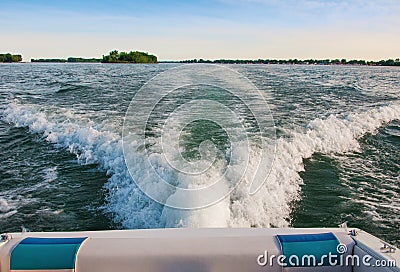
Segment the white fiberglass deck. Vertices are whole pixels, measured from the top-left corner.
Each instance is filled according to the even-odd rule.
[[[52,270],[46,269],[26,269],[30,271],[63,271],[94,272],[116,271],[120,272],[129,271],[228,271],[347,271],[361,272],[366,271],[400,271],[399,267],[369,267],[362,264],[353,266],[351,265],[315,267],[281,267],[274,258],[273,264],[260,265],[257,260],[264,260],[260,255],[267,253],[269,259],[272,255],[279,256],[282,252],[282,246],[277,239],[277,235],[300,234],[315,234],[331,232],[335,235],[339,243],[345,245],[347,249],[343,256],[355,254],[362,256],[366,254],[371,256],[370,264],[378,260],[392,260],[399,264],[400,260],[400,252],[385,253],[379,248],[383,245],[378,238],[359,230],[355,237],[349,235],[345,229],[337,228],[297,229],[221,229],[160,229],[81,232],[65,232],[39,233],[31,232],[10,234],[11,240],[0,242],[0,272],[6,272],[10,271],[10,257],[16,247],[26,238],[76,238],[88,237],[78,247],[73,268]],[[27,271],[19,268],[11,271]]]

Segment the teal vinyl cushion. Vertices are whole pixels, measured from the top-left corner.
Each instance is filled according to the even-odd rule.
[[[337,257],[331,258],[333,264],[339,259],[339,255],[337,251],[337,247],[340,243],[336,237],[333,233],[321,233],[319,234],[307,234],[285,235],[276,235],[281,245],[283,254],[286,258],[285,264],[286,263],[288,267],[293,267],[300,266],[298,267],[317,266],[330,266],[329,257],[328,259],[329,254]],[[305,257],[310,256],[310,255],[314,256],[316,260],[315,265],[311,262],[306,261],[304,262],[300,261]],[[297,256],[292,258],[292,263],[296,264],[292,264],[287,260],[292,256]],[[298,264],[295,263],[296,259],[300,260]]]
[[[10,270],[41,270],[64,269],[75,269],[75,263],[76,255],[82,243],[87,238],[78,238],[80,239],[72,238],[26,238],[19,243],[12,251],[10,261]]]

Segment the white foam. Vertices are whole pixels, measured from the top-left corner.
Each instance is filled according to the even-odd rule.
[[[17,211],[14,206],[15,205],[11,205],[6,199],[0,197],[0,219],[4,219],[9,217],[17,213]]]
[[[290,140],[280,138],[277,143],[275,162],[270,175],[265,185],[255,196],[250,196],[246,194],[246,183],[242,183],[238,189],[231,197],[234,201],[231,206],[231,226],[277,226],[281,227],[285,226],[289,223],[290,209],[290,204],[299,198],[300,186],[303,182],[298,172],[304,171],[303,159],[309,158],[315,153],[331,154],[334,153],[343,153],[360,149],[357,139],[368,133],[373,133],[385,123],[389,122],[396,119],[400,119],[400,105],[391,105],[373,109],[360,113],[354,113],[342,118],[332,115],[326,119],[316,119],[312,121],[304,132],[294,132]]]
[[[106,211],[112,213],[114,220],[127,228],[149,228],[171,226],[207,227],[212,226],[238,226],[242,227],[255,226],[263,227],[276,226],[280,227],[289,225],[290,207],[291,203],[299,198],[300,186],[302,182],[299,172],[304,171],[303,159],[308,158],[315,152],[327,154],[348,152],[360,148],[357,139],[368,133],[373,133],[385,123],[395,119],[400,119],[400,105],[391,105],[368,110],[362,113],[354,113],[342,118],[333,115],[324,120],[318,119],[312,121],[304,131],[293,132],[292,139],[278,139],[276,146],[277,151],[275,161],[267,181],[255,195],[249,196],[248,191],[251,179],[247,177],[229,197],[217,205],[202,210],[190,211],[182,211],[166,208],[143,195],[131,178],[127,170],[123,155],[121,137],[116,128],[112,131],[103,129],[97,124],[67,110],[58,110],[56,114],[52,114],[47,111],[43,111],[43,106],[23,104],[12,101],[3,112],[3,119],[19,127],[28,127],[31,132],[42,134],[45,140],[68,149],[71,153],[76,154],[80,163],[96,163],[111,176],[105,186],[108,190]],[[157,163],[160,172],[173,183],[180,178],[163,169],[164,165],[160,154],[153,154],[153,158]],[[137,171],[143,171],[143,176],[151,183],[151,176],[146,176],[146,169],[142,169],[142,157],[138,154],[132,158],[137,164]],[[160,192],[168,197],[179,197],[173,193]],[[257,166],[250,162],[250,173],[254,171]]]
[[[48,183],[52,182],[56,180],[58,176],[57,170],[57,166],[53,166],[55,167],[46,168],[43,172],[44,176],[44,180],[47,184]]]
[[[6,212],[8,213],[0,214],[0,219],[4,219],[10,217],[18,212],[15,210],[11,210],[13,211]]]
[[[4,198],[0,198],[0,213],[5,213],[9,211],[10,211],[11,208],[8,203]]]

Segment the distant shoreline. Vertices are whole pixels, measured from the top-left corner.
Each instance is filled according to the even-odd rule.
[[[238,59],[234,60],[230,59],[206,60],[202,59],[196,60],[198,59],[180,61],[177,63],[202,63],[225,64],[278,64],[301,65],[340,65],[363,66],[400,66],[400,60],[399,58],[395,59],[392,59],[376,61],[357,60],[335,59],[307,59],[303,60],[295,59],[268,59],[246,60],[242,60]]]
[[[137,51],[121,52],[114,50],[109,53],[109,55],[104,55],[100,58],[69,57],[65,59],[61,58],[37,59],[31,59],[31,62],[22,62],[22,58],[21,54],[15,55],[8,53],[0,54],[0,63],[100,63],[145,64],[170,63],[196,63],[219,64],[259,64],[292,65],[327,65],[350,66],[400,66],[400,58],[376,61],[358,60],[354,59],[350,60],[342,59],[273,59],[258,59],[254,60],[248,59],[221,59],[211,60],[203,59],[177,60],[170,60],[158,61],[156,56],[146,53]]]
[[[298,63],[294,63],[286,61],[284,62],[253,62],[249,61],[231,62],[221,62],[217,61],[199,62],[177,61],[159,61],[155,63],[143,63],[121,62],[83,62],[85,61],[77,62],[63,62],[41,61],[36,61],[34,62],[18,62],[21,63],[48,63],[55,64],[59,63],[64,64],[62,63],[72,64],[76,63],[97,64],[127,64],[125,65],[132,64],[221,64],[244,65],[287,65],[320,66],[337,66],[356,67],[360,66],[379,67],[400,67],[400,63],[389,64],[376,62],[369,62],[365,64],[355,63],[305,63],[304,62]]]
[[[0,65],[13,64],[65,64],[69,65],[80,64],[97,64],[104,65],[102,64],[108,65],[112,64],[135,65],[146,65],[169,64],[210,64],[233,65],[266,65],[299,66],[328,66],[351,67],[400,67],[400,65],[392,65],[370,64],[312,64],[300,63],[296,64],[292,63],[253,63],[249,62],[241,63],[231,63],[209,62],[202,62],[192,63],[181,61],[160,61],[156,63],[140,63],[118,62],[110,62],[106,63],[100,62],[55,62],[47,61],[39,62],[41,61],[29,62],[25,62],[0,62]]]

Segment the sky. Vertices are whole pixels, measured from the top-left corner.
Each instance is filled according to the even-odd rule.
[[[274,59],[338,58],[376,60],[400,57],[400,0],[216,0],[212,1],[168,0],[138,1],[86,0],[38,0],[34,1],[22,0],[0,0],[0,53],[8,52],[22,54],[24,62],[34,58],[65,58],[70,56],[83,57],[100,57],[115,49],[121,51],[138,50],[155,54],[159,60],[208,59]]]

